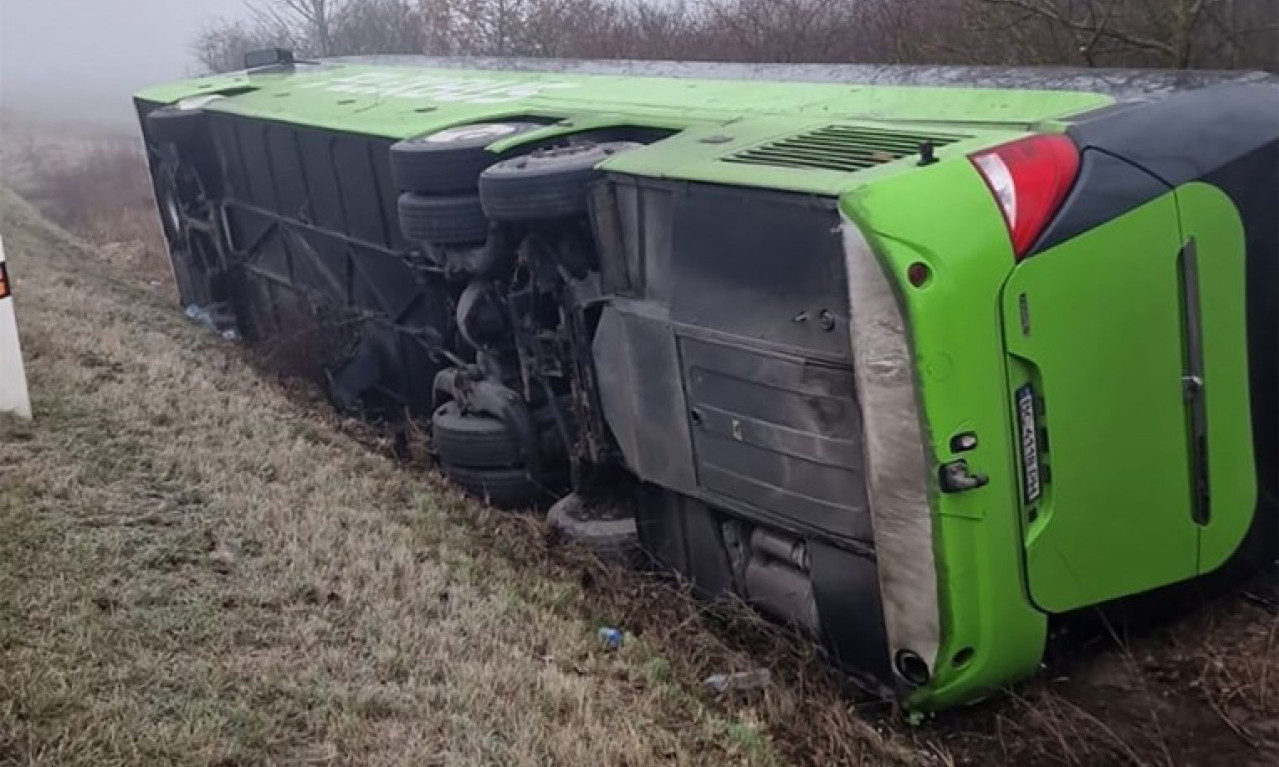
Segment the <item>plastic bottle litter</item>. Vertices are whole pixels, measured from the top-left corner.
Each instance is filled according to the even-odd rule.
[[[706,678],[703,683],[707,688],[716,693],[756,689],[771,685],[771,672],[767,669],[761,668],[750,671],[725,674],[716,674]]]
[[[618,650],[623,646],[625,639],[625,634],[622,630],[611,627],[603,627],[599,629],[598,635],[600,642],[609,650]]]

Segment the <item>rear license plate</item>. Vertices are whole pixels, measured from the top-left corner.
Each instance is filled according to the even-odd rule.
[[[1022,458],[1022,474],[1024,499],[1027,504],[1036,502],[1041,496],[1041,478],[1036,407],[1034,389],[1030,384],[1017,390],[1016,397]]]

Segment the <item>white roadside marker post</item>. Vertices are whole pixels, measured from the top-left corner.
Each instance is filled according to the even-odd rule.
[[[10,412],[28,420],[32,415],[24,366],[20,349],[11,282],[7,271],[2,240],[0,240],[0,412]]]

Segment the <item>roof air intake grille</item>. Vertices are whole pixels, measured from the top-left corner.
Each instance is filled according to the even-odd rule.
[[[921,145],[927,141],[937,148],[968,137],[964,136],[837,125],[833,125],[742,150],[724,159],[724,162],[794,168],[806,168],[853,172],[885,163],[918,153]]]

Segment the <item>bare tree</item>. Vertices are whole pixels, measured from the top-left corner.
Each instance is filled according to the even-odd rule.
[[[335,23],[349,5],[356,4],[359,0],[252,0],[246,5],[260,27],[287,30],[295,40],[307,42],[307,53],[319,56],[334,55],[333,38]]]
[[[603,16],[608,4],[595,0],[421,0],[421,6],[431,28],[432,48],[449,52],[488,55],[551,56],[566,55],[571,44],[585,40],[591,20]]]
[[[330,53],[337,55],[387,54],[408,54],[425,52],[428,44],[424,17],[419,11],[417,4],[408,0],[363,0],[346,4],[334,19],[329,34]]]
[[[826,0],[709,0],[706,4],[709,28],[718,32],[722,57],[773,62],[822,61],[845,58],[844,54],[850,46],[847,36],[855,27],[854,20],[860,8],[858,3],[833,3]]]
[[[706,57],[708,52],[698,46],[702,25],[696,10],[681,0],[654,5],[642,0],[636,0],[623,8],[616,27],[608,40],[609,49],[631,58],[696,59]]]
[[[421,0],[421,7],[432,28],[432,41],[445,53],[469,53],[487,55],[510,55],[511,34],[519,27],[517,21],[526,0]]]
[[[1052,63],[1079,63],[1089,66],[1113,65],[1175,67],[1248,65],[1275,68],[1278,3],[1273,0],[974,0],[971,6],[974,16],[988,23],[985,31],[1003,30],[1016,43],[1018,58],[1036,63],[1045,59]],[[1221,61],[1224,52],[1233,54],[1227,63]],[[1261,39],[1269,33],[1269,46]]]
[[[1279,0],[911,0],[638,0],[247,0],[251,22],[224,24],[204,30],[194,49],[200,64],[213,70],[236,66],[244,49],[282,43],[305,55],[427,52],[432,54],[764,61],[778,62],[959,63],[1143,67],[1259,68],[1279,71]]]

